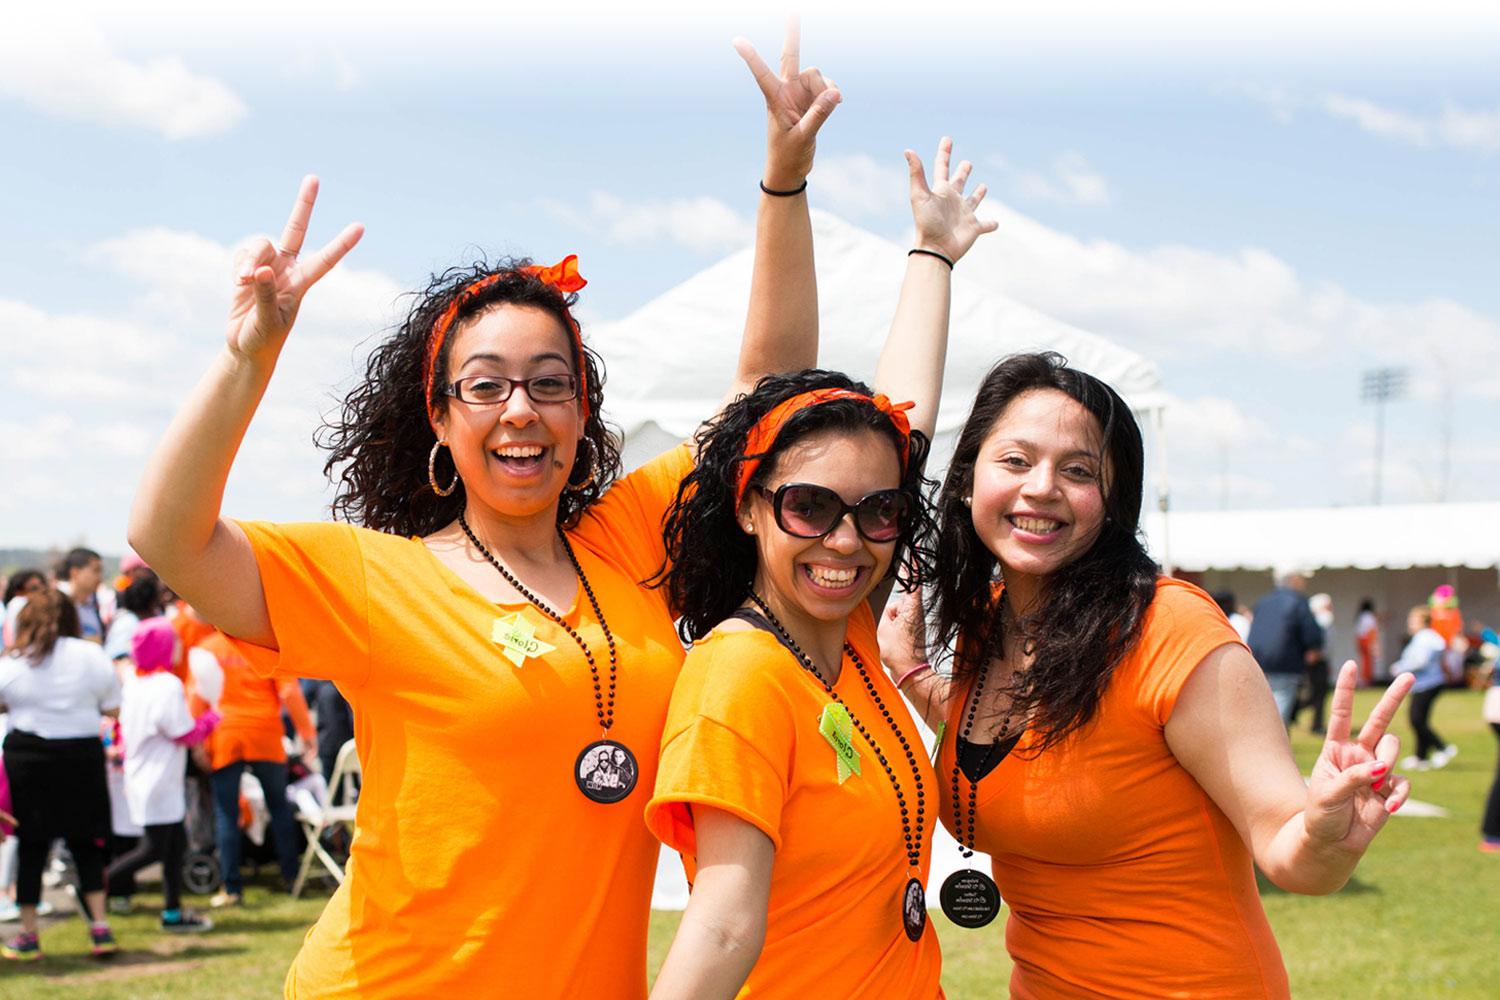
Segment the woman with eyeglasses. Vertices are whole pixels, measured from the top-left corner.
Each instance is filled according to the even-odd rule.
[[[602,368],[571,309],[583,284],[574,257],[548,268],[519,259],[452,269],[434,278],[399,329],[370,355],[367,373],[322,436],[339,487],[333,511],[351,524],[276,525],[223,519],[218,512],[224,481],[306,291],[356,243],[361,231],[353,225],[322,250],[300,257],[317,188],[308,180],[279,243],[261,240],[243,258],[224,351],[171,426],[144,478],[131,520],[131,542],[159,573],[266,674],[332,679],[353,706],[363,783],[349,873],[305,942],[285,982],[290,997],[510,996],[643,998],[646,993],[646,937],[658,846],[642,822],[670,692],[683,656],[664,593],[640,584],[662,565],[661,517],[693,459],[683,446],[621,478],[618,444],[604,422]],[[734,394],[768,371],[810,364],[816,349],[816,300],[805,186],[818,129],[840,96],[816,70],[799,70],[797,36],[791,32],[778,74],[746,48],[771,119],[749,312]]]
[[[1138,537],[1144,466],[1141,434],[1129,407],[1109,386],[1049,353],[1004,358],[982,381],[939,493],[932,618],[935,647],[954,657],[952,679],[933,674],[915,632],[895,612],[882,621],[880,650],[931,727],[945,733],[936,762],[942,818],[964,850],[990,853],[991,873],[967,869],[951,874],[939,892],[944,911],[963,927],[980,928],[998,916],[1002,896],[1011,909],[1004,942],[1014,962],[1009,995],[1028,998],[1288,997],[1288,978],[1259,898],[1255,867],[1284,891],[1321,895],[1342,887],[1370,842],[1410,793],[1407,781],[1393,772],[1399,741],[1386,730],[1409,683],[1394,683],[1354,738],[1350,736],[1356,667],[1348,662],[1340,673],[1322,753],[1304,782],[1262,672],[1214,600],[1191,584],[1161,576]]]
[[[985,188],[964,197],[967,161],[949,173],[951,141],[940,144],[930,190],[916,154],[907,151],[917,236],[890,334],[878,365],[875,385],[916,403],[898,403],[839,373],[817,370],[766,378],[698,434],[699,464],[684,482],[666,523],[668,568],[662,581],[682,615],[681,635],[694,643],[672,698],[647,822],[660,839],[683,854],[693,883],[689,904],[652,994],[654,1000],[807,996],[932,998],[940,995],[940,955],[923,896],[934,820],[935,782],[917,728],[878,661],[874,615],[897,578],[910,585],[921,575],[930,520],[921,494],[923,468],[941,387],[952,266],[981,234],[997,226],[973,215]]]

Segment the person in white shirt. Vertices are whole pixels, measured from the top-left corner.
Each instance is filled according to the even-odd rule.
[[[109,895],[127,895],[135,873],[155,860],[162,863],[164,900],[160,927],[169,932],[205,931],[213,926],[207,919],[181,908],[182,869],[186,843],[185,748],[200,742],[217,726],[218,714],[211,709],[195,720],[188,711],[183,683],[171,670],[178,640],[167,618],[150,616],[139,623],[131,638],[131,651],[136,677],[126,686],[120,720],[124,747],[125,793],[131,820],[146,831],[138,846],[112,862],[109,872]]]
[[[40,899],[42,871],[53,840],[64,838],[76,864],[89,917],[92,954],[99,958],[118,950],[105,916],[103,842],[110,828],[103,745],[99,737],[101,716],[119,713],[121,684],[99,646],[78,637],[78,616],[73,602],[53,589],[29,599],[18,615],[14,648],[0,659],[0,711],[8,711],[10,730],[4,741],[5,766],[11,784],[19,845],[17,900],[21,910],[22,933],[0,947],[0,957],[26,961],[40,958],[36,908]]]

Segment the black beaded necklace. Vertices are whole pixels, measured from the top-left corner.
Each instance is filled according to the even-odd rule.
[[[565,533],[558,527],[557,534],[607,641],[609,660],[608,687],[606,696],[594,654],[582,637],[551,607],[528,588],[498,560],[476,535],[461,512],[457,520],[469,540],[506,581],[534,607],[567,633],[584,654],[591,675],[597,717],[604,735],[601,739],[588,744],[575,761],[574,778],[581,792],[592,801],[606,804],[620,801],[630,794],[637,781],[639,770],[635,757],[628,747],[607,737],[613,725],[617,683],[617,651],[614,637],[588,579]]]
[[[751,592],[749,596],[786,647],[792,652],[802,667],[817,680],[831,699],[845,708],[854,726],[874,752],[896,794],[903,828],[903,840],[911,874],[920,871],[921,847],[925,823],[925,793],[917,756],[875,687],[861,657],[847,641],[843,644],[843,651],[854,665],[871,699],[902,747],[913,776],[916,803],[914,823],[902,785],[888,759],[861,721],[819,672],[810,657],[801,649],[759,594]],[[914,942],[920,940],[926,924],[925,892],[921,880],[912,875],[904,887],[901,900],[902,923],[906,934]]]
[[[953,808],[953,831],[962,857],[968,862],[974,855],[974,840],[976,836],[977,786],[993,756],[1007,741],[1012,721],[1011,712],[1007,711],[994,742],[988,746],[976,772],[981,777],[977,779],[962,775],[968,782],[966,833],[960,788],[961,769],[959,749],[972,733],[990,662],[987,657],[978,669],[962,727],[955,741],[951,788]],[[998,888],[991,877],[970,866],[950,874],[940,889],[940,904],[946,916],[961,927],[978,928],[987,925],[998,915],[1001,903]],[[1003,618],[1006,606],[1002,592],[1001,613]]]

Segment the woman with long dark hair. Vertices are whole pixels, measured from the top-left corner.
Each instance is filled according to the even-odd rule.
[[[687,859],[693,885],[688,907],[652,994],[655,1000],[708,1000],[738,996],[939,997],[939,943],[927,922],[923,890],[931,849],[933,778],[917,729],[894,687],[878,670],[873,608],[883,604],[894,579],[912,586],[929,567],[924,543],[933,527],[923,495],[922,471],[941,387],[952,265],[993,222],[982,223],[972,214],[985,190],[962,195],[970,164],[960,163],[949,179],[950,141],[939,147],[930,191],[914,154],[908,152],[917,240],[875,383],[914,404],[899,404],[842,374],[818,370],[766,378],[700,433],[698,466],[684,481],[666,521],[668,568],[663,582],[681,616],[681,635],[693,644],[672,698],[647,825]]]
[[[4,615],[3,636],[0,636],[0,648],[9,648],[14,640],[15,622],[20,610],[30,597],[45,592],[48,588],[47,576],[40,570],[29,567],[12,573],[7,580],[4,593],[3,605],[0,605]]]
[[[54,589],[31,596],[17,616],[15,647],[0,659],[0,712],[9,712],[10,731],[4,739],[4,763],[13,796],[19,846],[16,900],[20,909],[22,933],[0,946],[0,957],[27,962],[41,958],[37,919],[43,872],[52,843],[63,838],[75,862],[88,916],[91,951],[97,958],[115,953],[116,947],[105,913],[103,841],[109,832],[110,818],[103,745],[99,735],[101,716],[119,715],[121,691],[115,671],[97,644],[81,638],[75,603]]]
[[[261,240],[243,260],[224,351],[170,428],[142,482],[131,521],[132,545],[263,673],[333,679],[353,706],[363,781],[348,879],[334,895],[287,976],[289,997],[408,996],[645,997],[649,904],[658,847],[641,820],[644,792],[654,780],[661,727],[682,656],[664,594],[640,584],[662,564],[661,517],[693,460],[685,445],[620,478],[619,444],[605,425],[602,363],[584,341],[572,308],[584,283],[571,256],[552,268],[514,259],[451,269],[435,277],[397,331],[371,354],[367,372],[322,436],[338,486],[334,513],[357,524],[275,525],[224,520],[218,511],[225,478],[306,291],[360,238],[355,226],[306,260],[300,256],[317,186],[308,180],[279,243]],[[817,131],[840,97],[816,70],[800,71],[794,34],[777,73],[757,67],[770,121],[749,313],[733,395],[772,369],[805,367],[815,355],[816,301],[805,187]]]
[[[1377,832],[1408,796],[1408,782],[1392,773],[1399,742],[1386,729],[1409,684],[1394,683],[1353,741],[1350,736],[1355,667],[1348,663],[1340,674],[1322,754],[1304,783],[1260,669],[1212,599],[1195,586],[1159,575],[1139,538],[1144,449],[1132,411],[1110,387],[1047,353],[1005,358],[982,381],[940,491],[931,628],[935,648],[953,656],[952,680],[934,675],[921,652],[921,639],[894,611],[883,624],[881,649],[933,726],[946,726],[938,761],[942,817],[964,849],[990,852],[993,876],[969,869],[951,875],[940,896],[945,910],[960,924],[981,927],[998,913],[1001,895],[1011,907],[1005,942],[1014,962],[1010,993],[1025,997],[1288,997],[1287,975],[1258,897],[1253,864],[1287,892],[1326,893],[1340,888]]]

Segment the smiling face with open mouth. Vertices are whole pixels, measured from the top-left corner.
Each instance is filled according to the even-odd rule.
[[[797,618],[825,623],[843,622],[886,574],[897,542],[872,542],[856,531],[853,512],[845,513],[827,534],[817,538],[800,538],[779,528],[770,497],[752,488],[741,511],[740,522],[756,539],[758,562],[754,588],[789,626]],[[892,440],[871,430],[815,432],[793,443],[778,455],[764,485],[771,494],[784,484],[807,484],[829,488],[851,506],[870,494],[901,486],[900,461]]]
[[[505,401],[481,406],[445,396],[446,410],[433,426],[440,439],[446,439],[471,502],[477,501],[503,517],[533,517],[555,504],[566,485],[584,427],[580,400],[540,401],[535,396],[546,395],[546,384],[525,389],[516,386]],[[448,377],[452,382],[484,376],[526,380],[552,375],[575,379],[571,335],[554,316],[539,307],[501,303],[474,317],[456,332],[449,350]],[[493,384],[480,383],[480,391],[493,391]]]
[[[970,507],[973,525],[981,540],[1000,562],[1008,588],[1028,600],[1044,577],[1085,554],[1096,539],[1104,522],[1104,464],[1101,429],[1090,411],[1064,393],[1050,389],[1035,389],[1017,395],[1001,413],[982,444],[975,463]]]

